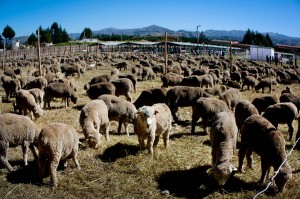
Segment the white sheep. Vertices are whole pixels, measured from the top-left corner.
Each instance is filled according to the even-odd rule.
[[[208,173],[212,174],[219,185],[223,186],[232,173],[236,170],[232,162],[232,158],[236,147],[237,136],[238,130],[235,119],[234,114],[231,112],[223,111],[225,112],[220,112],[215,115],[212,120],[213,120],[212,126],[211,128],[210,139],[212,147],[212,167]]]
[[[13,171],[13,167],[9,163],[7,159],[8,147],[15,147],[20,145],[22,146],[24,165],[27,165],[27,156],[28,146],[32,152],[35,159],[37,159],[37,154],[35,150],[34,145],[40,131],[36,126],[33,121],[31,121],[28,117],[11,113],[4,113],[0,115],[0,147],[1,161],[6,167],[9,171]]]
[[[109,126],[108,109],[106,105],[103,100],[93,100],[89,102],[82,108],[80,115],[79,121],[82,128],[85,136],[89,145],[91,148],[95,148],[99,145],[100,141],[100,137],[101,135],[100,130],[104,134],[107,141],[109,140]]]
[[[164,104],[156,104],[152,106],[144,106],[138,109],[137,113],[137,117],[134,126],[134,131],[136,135],[137,133],[140,149],[145,149],[145,139],[147,139],[147,148],[150,154],[153,154],[153,147],[156,147],[158,143],[160,135],[163,134],[164,144],[166,148],[168,146],[169,134],[170,134],[172,117],[170,109]]]
[[[67,164],[66,160],[70,156],[73,160],[77,169],[81,169],[77,158],[78,152],[79,137],[76,131],[73,126],[67,124],[61,123],[53,123],[45,126],[41,131],[38,139],[39,161],[39,176],[42,183],[45,176],[45,172],[46,168],[49,168],[50,178],[51,182],[54,186],[58,186],[58,182],[56,170],[61,160],[66,168]]]

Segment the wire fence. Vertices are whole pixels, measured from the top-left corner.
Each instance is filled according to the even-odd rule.
[[[266,191],[267,191],[267,190],[272,183],[275,178],[279,172],[281,168],[287,160],[288,158],[292,153],[294,149],[297,145],[300,139],[300,136],[296,141],[295,143],[287,155],[285,159],[274,174],[274,176],[269,180],[271,181],[267,184],[266,188],[261,191],[254,196],[253,199],[255,199],[260,195]],[[299,192],[300,187],[300,185],[297,193],[295,197],[296,198]]]

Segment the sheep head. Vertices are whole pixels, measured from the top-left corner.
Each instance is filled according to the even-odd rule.
[[[281,192],[283,191],[288,180],[292,178],[292,172],[291,167],[287,164],[285,165],[280,169],[278,174],[275,178],[275,182],[278,188],[278,191]]]
[[[214,178],[220,186],[222,186],[226,183],[227,179],[231,176],[231,174],[235,173],[237,170],[234,166],[234,165],[228,162],[224,162],[216,166],[213,166],[208,172],[209,175],[213,175]]]
[[[137,119],[143,121],[141,124],[144,124],[148,130],[153,124],[156,124],[156,120],[155,115],[159,112],[155,110],[149,106],[144,106],[140,108],[139,107],[137,114],[138,114]]]

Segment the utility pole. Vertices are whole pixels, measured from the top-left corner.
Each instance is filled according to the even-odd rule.
[[[202,26],[200,25],[198,25],[196,26],[197,30],[197,55],[199,52],[199,33],[198,28]]]
[[[230,37],[230,50],[229,48],[230,52],[230,74],[231,74],[233,69],[232,66],[232,42]]]
[[[168,73],[167,72],[168,58],[167,43],[167,32],[165,32],[165,69],[164,74]]]
[[[42,76],[41,60],[40,53],[40,30],[38,27],[38,42],[37,40],[38,44],[38,47],[37,45],[38,49],[38,56],[39,70],[40,76]]]
[[[5,43],[7,42],[2,42],[4,43],[3,52],[3,56],[2,65],[2,69],[4,72],[4,68],[5,56]]]

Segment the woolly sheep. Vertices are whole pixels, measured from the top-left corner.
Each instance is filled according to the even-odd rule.
[[[24,164],[27,165],[27,156],[28,146],[32,152],[35,159],[37,159],[37,154],[34,145],[37,140],[38,134],[39,134],[39,130],[36,126],[33,121],[31,121],[28,117],[11,113],[4,113],[0,115],[0,145],[1,161],[9,171],[13,171],[13,167],[9,163],[7,159],[8,149],[10,147],[15,147],[21,145],[22,147]]]
[[[202,120],[202,126],[206,134],[208,134],[207,131],[207,127],[210,126],[211,126],[211,120],[215,115],[216,114],[223,111],[229,111],[228,107],[224,101],[214,98],[200,98],[193,104],[192,109],[192,120],[191,133],[193,134],[195,133],[195,129],[197,122],[201,116]]]
[[[33,119],[33,117],[36,119],[42,116],[43,114],[43,112],[40,106],[40,105],[37,104],[34,97],[29,91],[20,89],[22,90],[17,91],[16,94],[16,100],[14,106],[19,109],[20,114],[26,115],[29,113],[26,111],[29,111],[30,118]]]
[[[219,99],[220,99],[226,102],[227,106],[233,111],[234,111],[235,107],[237,104],[240,98],[240,94],[239,90],[238,90],[234,88],[229,88],[229,89],[225,91],[220,95]]]
[[[187,107],[191,106],[201,97],[209,97],[213,96],[205,92],[203,88],[198,87],[180,86],[174,86],[173,88],[169,89],[167,93],[168,105],[171,111],[173,118],[176,123],[180,123],[180,122],[176,114],[176,111],[177,113],[179,107]]]
[[[204,91],[211,95],[218,96],[220,96],[226,89],[227,91],[227,87],[224,85],[219,85],[221,86],[217,86],[210,88],[206,88]]]
[[[258,97],[253,100],[252,103],[257,109],[259,113],[260,114],[266,110],[268,106],[275,104],[279,102],[278,98],[274,96],[261,96],[263,97]]]
[[[245,120],[250,116],[255,114],[259,114],[258,110],[256,108],[250,101],[246,100],[241,100],[243,101],[239,101],[237,105],[236,104],[235,113],[236,123],[239,130],[240,130]]]
[[[272,166],[276,172],[278,170],[280,165],[286,160],[285,141],[281,132],[277,131],[275,127],[266,119],[259,115],[253,115],[246,119],[242,127],[241,132],[241,144],[240,149],[238,153],[239,159],[239,164],[238,171],[241,172],[243,171],[243,161],[245,156],[246,156],[249,168],[253,168],[252,161],[252,153],[254,152],[258,154],[261,158],[261,177],[259,182],[262,186],[268,176]],[[287,182],[292,176],[292,170],[287,160],[282,166],[279,171],[275,178],[275,182],[280,192],[283,190]]]
[[[171,123],[172,117],[170,109],[164,104],[155,104],[152,106],[144,106],[138,109],[137,113],[137,117],[134,124],[134,131],[138,138],[140,149],[141,150],[145,148],[145,139],[147,139],[147,148],[149,153],[153,155],[153,150],[157,145],[159,141],[159,138],[162,133],[164,141],[164,146],[166,147],[168,146],[169,136],[171,129]]]
[[[289,128],[289,141],[291,141],[293,136],[294,129],[293,126],[293,122],[296,117],[298,113],[297,107],[292,103],[290,102],[286,102],[284,103],[279,103],[272,105],[271,105],[267,108],[262,116],[269,120],[277,129],[279,123],[280,124],[287,124]]]
[[[249,76],[245,76],[244,80],[243,78],[242,89],[241,87],[242,91],[244,90],[244,86],[247,86],[248,91],[250,86],[253,90],[255,87],[255,86],[258,82],[258,81],[255,77],[251,76],[247,75]]]
[[[79,145],[79,138],[77,133],[73,126],[67,124],[61,123],[53,123],[47,125],[43,127],[38,138],[39,162],[38,160],[39,168],[40,181],[43,182],[43,178],[45,177],[45,170],[49,168],[50,178],[52,185],[56,187],[58,184],[57,174],[56,171],[60,161],[62,161],[65,169],[67,165],[66,159],[70,157],[72,158],[74,162],[77,169],[81,169],[77,158]]]
[[[97,148],[100,142],[100,138],[101,134],[104,134],[107,141],[109,140],[109,126],[108,109],[106,105],[103,100],[99,100],[97,99],[89,102],[82,108],[79,119],[80,126],[81,126],[86,139],[89,145],[89,147],[93,148]]]
[[[105,94],[100,96],[98,99],[100,99],[104,101],[108,109],[108,116],[110,121],[115,121],[119,122],[118,129],[118,133],[121,133],[122,124],[124,124],[126,134],[129,135],[128,128],[128,124],[134,122],[135,118],[136,109],[133,103],[116,96]]]
[[[18,79],[12,79],[11,77],[5,76],[1,76],[2,85],[5,91],[7,100],[8,101],[10,97],[11,97],[13,93],[14,94],[19,90],[21,86],[20,87],[20,83]]]
[[[112,81],[118,79],[118,76],[117,75],[103,74],[104,75],[100,75],[92,78],[88,83],[84,85],[84,89],[86,90],[92,85],[97,83],[106,82]]]
[[[43,92],[44,90],[44,89],[47,85],[48,83],[45,77],[41,76],[40,77],[36,77],[32,79],[30,79],[25,87],[27,89],[38,88],[42,90]]]
[[[162,87],[166,87],[167,88],[169,86],[174,86],[179,85],[183,78],[183,77],[184,76],[173,73],[168,73],[164,75],[161,78],[161,79],[163,83]]]
[[[238,129],[235,120],[235,118],[232,112],[220,112],[215,115],[212,120],[212,125],[211,129],[210,138],[212,149],[212,167],[209,174],[213,174],[214,178],[220,186],[223,186],[232,173],[236,170],[232,162],[232,158],[236,147],[237,135]]]
[[[134,88],[133,84],[131,80],[127,78],[120,78],[110,82],[113,84],[114,84],[115,88],[116,88],[115,93],[116,96],[124,95],[126,97],[127,101],[132,102],[132,99],[131,94],[134,89]]]
[[[167,90],[166,88],[152,88],[154,89],[150,89],[142,91],[138,98],[135,100],[134,104],[136,108],[139,108],[143,106],[144,105],[148,106],[152,106],[154,104],[159,103],[163,103],[167,104],[168,100],[166,96]]]
[[[281,93],[280,99],[279,97],[280,102],[291,102],[296,105],[296,106],[298,109],[299,112],[300,110],[300,97],[295,95],[291,93],[283,93],[282,95]]]
[[[277,82],[275,83],[274,80],[270,79],[272,78],[264,78],[266,79],[262,79],[255,85],[255,89],[257,92],[261,89],[262,89],[262,93],[264,93],[264,91],[265,87],[269,88],[269,91],[271,94],[272,90],[272,86],[274,83],[276,86]]]
[[[89,98],[93,100],[93,99],[97,99],[100,96],[104,94],[108,94],[115,95],[116,88],[115,87],[111,82],[104,82],[100,83],[94,84],[90,86],[89,87],[86,91]]]
[[[36,104],[40,105],[41,109],[43,105],[44,93],[41,89],[35,88],[31,89],[29,89],[28,92],[33,95],[33,96],[35,100]]]

